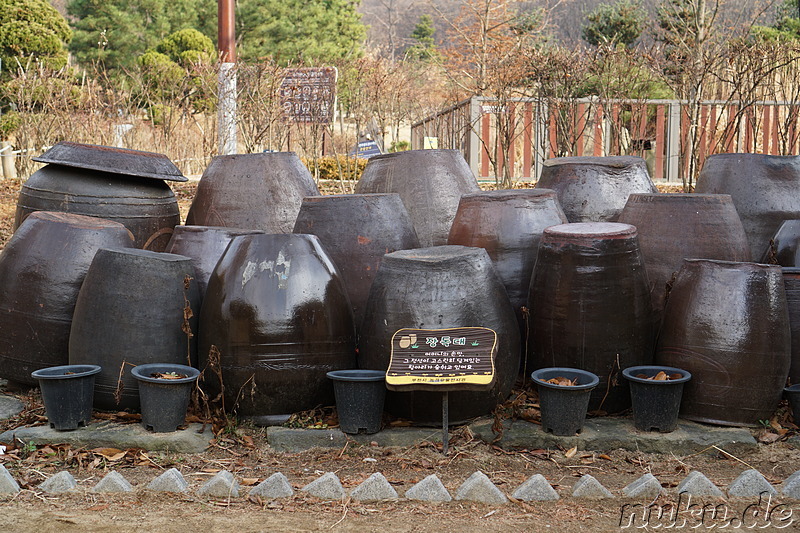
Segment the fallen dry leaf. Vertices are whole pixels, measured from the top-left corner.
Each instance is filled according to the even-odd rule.
[[[576,455],[577,451],[577,446],[574,447],[570,449],[565,452],[565,457],[567,458],[571,458]]]
[[[244,486],[253,486],[259,483],[259,478],[242,478],[240,484]]]

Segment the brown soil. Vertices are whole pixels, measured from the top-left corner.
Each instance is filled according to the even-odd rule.
[[[466,428],[455,428],[451,438],[451,452],[446,458],[432,443],[405,449],[349,444],[341,449],[328,450],[314,449],[300,453],[279,453],[269,448],[262,428],[239,426],[223,430],[206,453],[194,455],[167,454],[137,450],[86,450],[54,445],[37,448],[14,442],[0,460],[24,489],[11,500],[0,503],[0,531],[34,531],[38,533],[80,531],[152,531],[161,532],[210,531],[457,531],[534,531],[565,532],[618,530],[622,505],[633,503],[620,497],[620,489],[645,473],[651,472],[668,488],[673,488],[692,470],[701,470],[723,489],[745,469],[756,468],[776,485],[800,467],[800,452],[783,442],[783,438],[745,456],[734,457],[714,448],[696,456],[654,455],[618,450],[532,450],[508,452],[473,439]],[[482,470],[509,497],[522,482],[535,473],[542,473],[561,495],[559,502],[533,503],[517,502],[498,507],[462,502],[431,504],[402,500],[377,503],[323,502],[299,493],[291,498],[273,501],[249,500],[246,490],[275,472],[283,472],[296,490],[328,471],[336,472],[347,490],[355,487],[374,472],[382,472],[401,496],[415,483],[434,472],[452,493],[475,471]],[[202,483],[220,469],[230,470],[243,485],[240,497],[210,501],[193,495]],[[171,466],[180,469],[190,484],[190,492],[184,495],[157,495],[141,490],[149,481]],[[10,236],[16,199],[21,181],[0,179],[0,249]],[[612,500],[594,501],[577,500],[570,496],[573,485],[582,474],[591,474],[619,497]],[[132,495],[101,495],[90,493],[90,489],[111,469],[121,472],[137,489]],[[79,482],[77,493],[61,496],[46,495],[37,487],[45,478],[68,469]],[[19,396],[28,406],[21,416],[0,425],[0,431],[20,424],[43,423],[43,410],[37,392]],[[173,184],[184,218],[197,183]],[[740,514],[753,501],[727,502],[731,512]],[[795,527],[800,524],[800,504],[793,502]],[[676,500],[671,496],[659,499],[658,504]]]

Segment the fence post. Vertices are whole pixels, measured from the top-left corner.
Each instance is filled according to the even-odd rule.
[[[534,152],[532,172],[531,177],[538,182],[542,169],[543,163],[547,158],[548,154],[546,145],[548,138],[548,126],[549,108],[545,100],[540,99],[536,101],[534,120]]]
[[[16,177],[15,160],[13,152],[13,147],[9,141],[0,141],[0,157],[3,177],[7,179],[15,179]]]
[[[480,176],[480,160],[481,142],[477,130],[480,126],[481,116],[480,103],[477,97],[473,96],[469,102],[469,120],[470,122],[468,130],[468,164],[475,176]]]
[[[679,176],[680,143],[681,103],[678,101],[668,103],[668,114],[667,123],[665,173],[668,182],[676,182],[680,181]]]

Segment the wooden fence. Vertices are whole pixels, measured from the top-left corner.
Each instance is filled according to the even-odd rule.
[[[692,106],[689,102],[674,100],[611,100],[589,99],[557,100],[515,99],[502,102],[491,98],[473,97],[412,125],[412,148],[417,149],[433,146],[461,150],[476,176],[483,179],[506,174],[514,179],[537,179],[543,162],[548,158],[571,156],[639,155],[646,159],[653,179],[670,182],[684,182],[700,169],[708,155],[729,152],[762,153],[776,155],[800,155],[800,102],[755,102],[745,105],[736,102],[708,101]]]

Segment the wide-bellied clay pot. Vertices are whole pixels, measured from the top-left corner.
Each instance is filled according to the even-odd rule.
[[[791,361],[789,373],[789,379],[792,384],[800,384],[800,268],[796,267],[782,267],[784,285],[786,296],[791,335]]]
[[[393,335],[402,328],[433,330],[466,327],[489,328],[497,333],[497,350],[495,358],[495,379],[490,389],[482,391],[461,390],[449,392],[449,418],[453,423],[488,414],[509,395],[519,369],[519,329],[505,289],[497,274],[488,255],[484,249],[450,245],[408,250],[404,250],[385,255],[371,289],[359,340],[358,367],[364,369],[387,370],[390,361]],[[409,419],[420,425],[440,424],[442,420],[441,393],[425,390],[389,391],[386,397],[386,410],[396,416]]]
[[[31,377],[31,372],[40,368],[65,365],[68,361],[68,342],[73,313],[80,288],[97,250],[105,247],[132,248],[134,243],[129,231],[121,224],[103,219],[59,212],[38,211],[30,215],[13,235],[0,255],[0,376],[18,383],[33,385],[37,382]]]
[[[741,221],[729,195],[717,194],[695,194],[631,194],[619,218],[619,222],[634,225],[637,229],[639,242],[647,271],[653,308],[659,319],[663,311],[666,285],[680,268],[684,259],[697,258],[737,261],[749,261],[751,257],[747,238]]]
[[[186,220],[186,225],[218,226],[245,229],[261,230],[267,233],[287,233],[291,232],[303,198],[320,194],[313,178],[296,153],[292,152],[264,153],[228,155],[214,157],[202,176]]]
[[[652,363],[655,335],[647,277],[635,226],[618,223],[572,223],[550,227],[544,230],[530,285],[529,302],[529,317],[528,368],[557,367],[581,368],[600,377],[600,385],[593,390],[589,407],[590,411],[620,412],[630,406],[629,390],[620,373],[625,367]]]
[[[656,350],[656,364],[685,369],[693,375],[692,380],[685,385],[681,416],[692,420],[723,425],[757,425],[759,420],[768,420],[778,406],[790,367],[791,349],[790,329],[786,295],[780,266],[751,263],[688,259],[684,263],[669,294]]]
[[[225,409],[260,424],[282,423],[293,413],[324,405],[333,405],[333,386],[325,375],[330,371],[355,368],[355,332],[350,304],[340,275],[316,236],[303,234],[263,234],[238,236],[233,239],[211,276],[201,312],[199,348],[202,368],[218,354],[224,388]],[[221,388],[216,376],[204,375],[204,386],[215,396]]]
[[[198,330],[199,293],[191,260],[184,256],[133,249],[129,250],[101,249],[95,255],[77,298],[69,339],[69,364],[97,364],[103,368],[97,376],[95,390],[95,406],[102,410],[139,409],[138,384],[129,371],[133,366],[147,363],[164,362],[196,365],[196,337]],[[121,379],[122,387],[118,402],[115,396]]]
[[[536,187],[554,190],[569,222],[616,222],[631,193],[658,193],[648,173],[644,159],[633,156],[610,156],[604,157],[582,156],[553,158],[545,161]]]
[[[103,218],[117,222],[128,228],[133,235],[136,247],[156,251],[163,251],[175,226],[180,223],[180,211],[174,194],[164,180],[188,181],[167,157],[161,154],[103,146],[60,142],[34,160],[48,164],[31,175],[21,188],[17,205],[14,227],[19,227],[28,215],[35,211],[56,211]]]
[[[800,218],[800,196],[796,193],[800,185],[800,156],[780,156],[757,154],[728,153],[711,155],[706,160],[698,176],[695,191],[699,193],[730,194],[747,234],[753,259],[762,257],[769,247],[769,241],[784,220]]]
[[[175,226],[172,237],[166,247],[165,252],[185,256],[190,258],[194,267],[198,287],[201,299],[201,303],[207,287],[208,281],[214,268],[230,242],[235,236],[248,234],[263,233],[259,230],[246,230],[235,228],[204,226]]]
[[[566,223],[567,219],[560,207],[554,191],[543,189],[522,189],[473,193],[462,196],[448,239],[448,244],[478,247],[484,248],[488,253],[506,290],[519,322],[523,342],[525,338],[526,325],[523,308],[527,303],[530,280],[542,233],[546,227]]]
[[[480,190],[475,177],[463,156],[458,150],[411,150],[370,157],[356,188],[355,193],[399,193],[415,227],[421,246],[426,247],[446,244],[451,225],[454,218],[462,195]]]
[[[360,327],[364,309],[371,285],[384,255],[398,250],[418,248],[419,242],[413,224],[398,194],[345,194],[308,197],[303,200],[294,228],[295,233],[316,235],[341,274],[353,309],[356,327]]]
[[[759,261],[768,264],[778,264],[784,267],[795,267],[800,266],[800,220],[794,219],[783,221],[771,239],[769,247]]]

